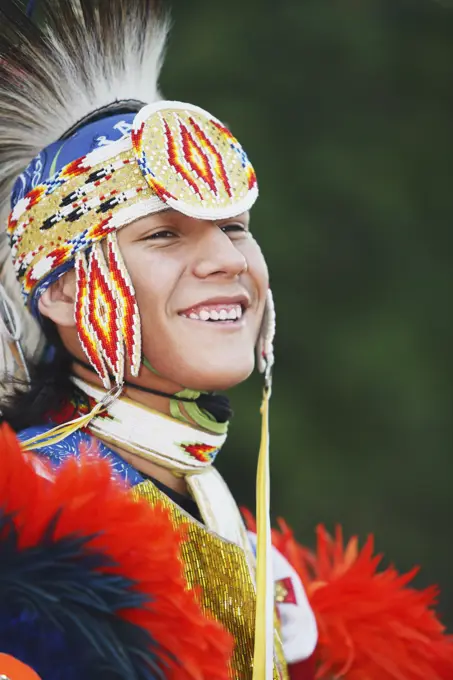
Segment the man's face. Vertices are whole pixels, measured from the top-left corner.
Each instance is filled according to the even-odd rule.
[[[248,377],[254,366],[254,349],[262,320],[268,286],[268,275],[266,265],[260,249],[248,230],[249,214],[245,213],[235,218],[216,223],[190,218],[171,209],[140,220],[118,231],[119,245],[134,286],[142,322],[143,354],[159,374],[175,384],[199,390],[227,389]]]

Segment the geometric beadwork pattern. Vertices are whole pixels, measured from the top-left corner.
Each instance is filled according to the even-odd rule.
[[[112,143],[109,149],[111,157],[106,160],[97,149],[70,166],[78,171],[71,175],[66,168],[27,195],[17,203],[9,218],[8,231],[16,274],[21,284],[26,301],[37,286],[53,272],[67,262],[72,260],[78,252],[84,250],[133,220],[163,209],[165,205],[153,194],[139,171],[131,149],[125,149],[125,144]],[[101,149],[105,157],[107,149]]]
[[[258,190],[255,173],[242,147],[225,126],[204,110],[194,106],[177,102],[160,102],[144,107],[135,119],[132,134],[132,141],[138,164],[151,189],[167,204],[185,214],[202,219],[219,219],[232,216],[232,205],[237,215],[249,209],[256,199]]]
[[[116,301],[115,289],[111,283],[107,266],[104,257],[101,244],[95,243],[92,248],[89,256],[88,277],[88,315],[89,326],[96,340],[101,354],[105,361],[110,372],[115,376],[117,385],[122,382],[124,374],[124,365],[123,344],[121,334],[120,314]]]
[[[114,376],[116,384],[121,384],[124,376],[124,355],[119,310],[116,300],[115,289],[111,282],[108,270],[100,244],[94,244],[89,255],[87,266],[84,252],[77,255],[77,285],[76,320],[80,341],[87,356],[102,380],[105,387],[109,390],[110,386],[109,372]]]
[[[73,261],[76,255],[135,220],[171,207],[191,217],[214,220],[233,217],[251,208],[258,195],[256,176],[243,148],[224,125],[202,109],[177,102],[161,102],[145,107],[137,114],[130,135],[72,161],[17,202],[8,220],[8,232],[16,275],[22,286],[25,301],[30,303],[36,290],[39,294],[51,275]],[[138,339],[129,339],[128,351],[137,356]],[[130,363],[136,368],[136,359]]]
[[[89,315],[89,301],[88,268],[84,251],[76,255],[75,261],[76,281],[77,281],[75,311],[75,318],[79,339],[82,347],[90,363],[96,371],[101,379],[106,389],[110,389],[110,382],[106,366],[99,349],[96,338],[90,326]]]
[[[180,447],[193,458],[201,462],[208,463],[213,462],[220,448],[214,446],[210,446],[206,444],[198,443],[181,443]]]
[[[125,351],[130,363],[131,375],[137,377],[140,369],[142,357],[141,344],[141,321],[134,288],[128,271],[123,260],[118,244],[116,233],[111,233],[107,238],[108,264],[111,284],[114,292],[119,318],[120,335],[124,343]]]
[[[123,382],[125,369],[125,356],[129,358],[132,376],[137,376],[140,369],[141,359],[141,328],[140,317],[134,289],[120,252],[115,234],[110,234],[107,238],[108,265],[105,260],[102,245],[96,242],[92,247],[87,262],[85,252],[76,254],[77,292],[75,310],[75,316],[80,342],[89,361],[100,377],[106,389],[110,389],[111,385],[109,374],[113,376],[117,386]]]

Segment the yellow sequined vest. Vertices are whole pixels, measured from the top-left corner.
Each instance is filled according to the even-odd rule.
[[[230,675],[232,680],[252,680],[253,667],[255,605],[255,590],[244,552],[241,548],[209,531],[172,501],[151,482],[147,480],[133,487],[132,492],[135,498],[143,498],[153,505],[159,502],[169,509],[174,525],[188,524],[188,540],[182,544],[182,556],[184,563],[186,580],[189,587],[201,586],[200,595],[202,609],[210,613],[233,635],[236,642],[232,662]],[[274,680],[288,680],[288,673],[284,659],[280,637],[277,630],[275,636],[275,649]]]

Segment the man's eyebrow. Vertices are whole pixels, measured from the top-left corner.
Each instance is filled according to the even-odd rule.
[[[236,216],[229,218],[225,218],[218,220],[219,225],[220,224],[229,223],[236,221],[241,222],[247,224],[250,222],[250,218],[248,215],[242,214],[243,215]]]

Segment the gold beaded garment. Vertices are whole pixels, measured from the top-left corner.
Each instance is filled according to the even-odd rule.
[[[199,587],[201,608],[215,617],[234,637],[236,643],[231,665],[231,680],[252,680],[253,664],[255,616],[255,589],[244,553],[240,547],[223,539],[205,528],[181,509],[148,479],[132,488],[134,498],[144,498],[152,505],[159,502],[169,509],[175,527],[183,523],[188,525],[188,538],[182,545],[182,557],[184,562],[185,576],[189,588]],[[279,633],[275,631],[275,655],[273,680],[289,680]]]

